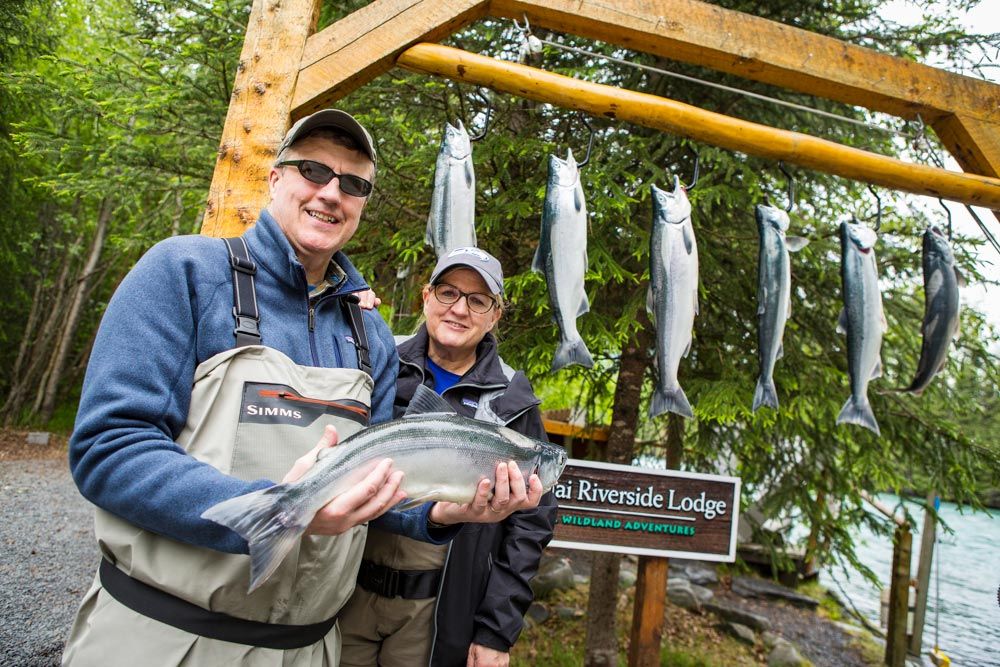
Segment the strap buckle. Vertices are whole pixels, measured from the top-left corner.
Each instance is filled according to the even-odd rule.
[[[240,335],[254,337],[260,340],[261,336],[259,330],[259,318],[252,317],[238,314],[235,306],[233,309],[233,315],[236,320],[236,326],[233,333],[239,338]]]
[[[389,567],[368,562],[364,563],[366,571],[364,578],[364,587],[377,594],[383,597],[390,598],[396,597],[399,593],[399,571]]]
[[[253,276],[256,274],[257,268],[255,263],[251,260],[245,259],[234,254],[230,256],[230,259],[232,268],[236,271]]]

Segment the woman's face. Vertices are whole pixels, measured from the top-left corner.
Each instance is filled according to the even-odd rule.
[[[501,316],[500,308],[494,307],[487,313],[479,313],[469,309],[467,297],[462,297],[450,305],[441,303],[435,296],[432,288],[424,286],[423,295],[423,309],[429,338],[430,352],[435,353],[440,352],[442,356],[449,358],[474,356],[476,348],[485,335],[492,329]],[[483,279],[475,270],[460,267],[447,272],[438,280],[438,284],[445,283],[454,287],[464,293],[475,293],[490,294],[490,290]]]

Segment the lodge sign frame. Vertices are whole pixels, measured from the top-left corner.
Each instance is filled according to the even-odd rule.
[[[553,489],[559,504],[551,547],[725,562],[735,562],[741,485],[741,478],[670,470],[663,470],[575,459],[570,459],[557,485]]]

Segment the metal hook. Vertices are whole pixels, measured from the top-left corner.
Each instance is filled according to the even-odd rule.
[[[691,191],[696,185],[699,178],[700,156],[698,152],[689,146],[686,147],[694,154],[695,161],[694,164],[692,182],[688,185],[681,184],[685,191]]]
[[[521,26],[515,18],[513,21],[515,28],[523,34],[527,35],[531,34],[530,24],[527,17],[526,13],[523,14],[524,22],[524,27]]]
[[[791,173],[786,169],[783,161],[778,161],[778,169],[784,174],[787,180],[787,186],[788,202],[784,210],[789,213],[794,206],[795,194],[795,180]]]
[[[477,90],[478,95],[487,102],[486,116],[484,122],[481,132],[475,136],[470,136],[470,141],[473,142],[479,141],[485,137],[487,133],[493,109],[493,96],[484,94],[481,90]]]
[[[953,239],[952,218],[952,214],[950,210],[942,198],[938,197],[939,202],[946,212],[947,216],[948,226],[948,237],[949,244]]]
[[[876,222],[873,231],[879,231],[882,219],[882,202],[880,197],[872,184],[868,184],[867,188],[875,198],[877,203]]]
[[[587,116],[581,113],[580,117],[582,121],[588,129],[590,133],[586,154],[582,162],[577,163],[577,167],[580,168],[584,167],[589,161],[591,156],[595,135],[595,130],[588,120]]]

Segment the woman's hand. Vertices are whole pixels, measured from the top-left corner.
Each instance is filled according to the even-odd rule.
[[[403,479],[402,471],[392,471],[392,459],[383,459],[372,471],[347,491],[333,499],[318,511],[305,531],[308,534],[337,535],[345,532],[351,528],[376,518],[405,498],[405,493],[399,489]],[[311,469],[325,449],[335,446],[339,440],[335,427],[328,425],[317,446],[298,459],[282,480],[283,483],[295,482]]]
[[[526,483],[523,475],[514,461],[498,463],[496,471],[495,484],[488,478],[481,479],[472,502],[465,504],[442,502],[435,503],[428,516],[431,522],[447,525],[459,523],[495,523],[504,520],[513,512],[537,507],[543,492],[542,485],[537,475],[532,474]]]
[[[377,296],[373,290],[369,289],[364,291],[354,293],[358,300],[359,306],[363,309],[368,310],[372,310],[378,307],[383,301]]]
[[[470,646],[467,659],[466,667],[508,667],[509,663],[509,653],[497,650],[484,646],[473,643]]]

